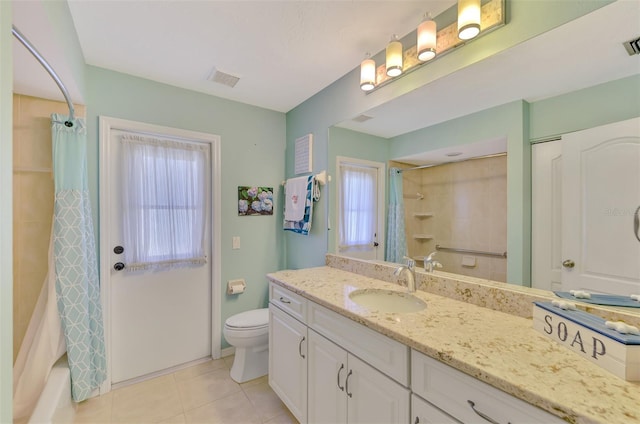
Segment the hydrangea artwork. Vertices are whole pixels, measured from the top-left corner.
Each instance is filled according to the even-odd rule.
[[[238,216],[273,215],[273,187],[246,186],[238,186]]]

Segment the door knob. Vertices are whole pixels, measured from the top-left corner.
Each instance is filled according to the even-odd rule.
[[[118,262],[114,264],[114,268],[116,271],[120,271],[124,269],[125,268],[125,264],[121,262]]]
[[[573,260],[567,259],[562,262],[562,266],[566,268],[573,268],[575,267],[575,263]]]

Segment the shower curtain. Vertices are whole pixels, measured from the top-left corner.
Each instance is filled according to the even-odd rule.
[[[78,401],[86,399],[106,379],[106,362],[95,243],[87,180],[86,141],[86,128],[82,119],[74,119],[71,128],[63,124],[70,119],[64,115],[52,114],[52,132],[55,197],[52,236],[49,249],[49,272],[14,366],[14,418],[21,418],[30,414],[46,382],[50,369],[66,348],[71,375],[73,400]]]
[[[405,226],[402,173],[399,168],[393,167],[389,169],[389,197],[386,248],[386,253],[385,257],[386,261],[401,263],[407,254]]]

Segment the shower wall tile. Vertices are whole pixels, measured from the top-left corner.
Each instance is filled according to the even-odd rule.
[[[45,172],[22,172],[19,179],[18,190],[22,194],[23,200],[19,202],[17,213],[23,222],[35,222],[42,221],[43,217],[51,216],[53,212],[53,204],[54,182],[51,173]]]
[[[506,228],[507,214],[507,189],[506,156],[472,160],[404,173],[403,186],[405,194],[419,192],[425,196],[419,205],[406,198],[406,226],[409,254],[414,257],[424,256],[435,250],[436,243],[448,247],[496,252],[506,252],[507,234]],[[506,282],[506,259],[476,256],[476,267],[462,267],[462,254],[445,252],[439,252],[437,258],[448,272]],[[411,239],[415,233],[434,234],[434,240],[417,242]],[[433,212],[433,217],[416,220],[412,215],[413,210],[425,212]],[[416,187],[415,182],[419,178],[422,184]],[[400,167],[411,166],[406,164],[394,164]]]
[[[13,238],[14,294],[13,304],[14,318],[14,361],[21,344],[47,272],[48,250],[53,210],[54,186],[52,174],[52,148],[50,114],[55,113],[68,113],[66,103],[15,94],[13,98],[13,158],[14,162],[13,183]],[[76,106],[76,116],[83,116],[85,112],[84,106]]]

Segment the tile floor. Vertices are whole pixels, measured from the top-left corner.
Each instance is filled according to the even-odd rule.
[[[210,361],[166,375],[111,391],[105,395],[82,402],[78,406],[75,420],[75,424],[120,423],[140,424],[147,423],[186,423],[273,424],[298,423],[270,387],[266,376],[241,384],[234,382],[229,375],[229,370],[233,361],[233,356]]]

